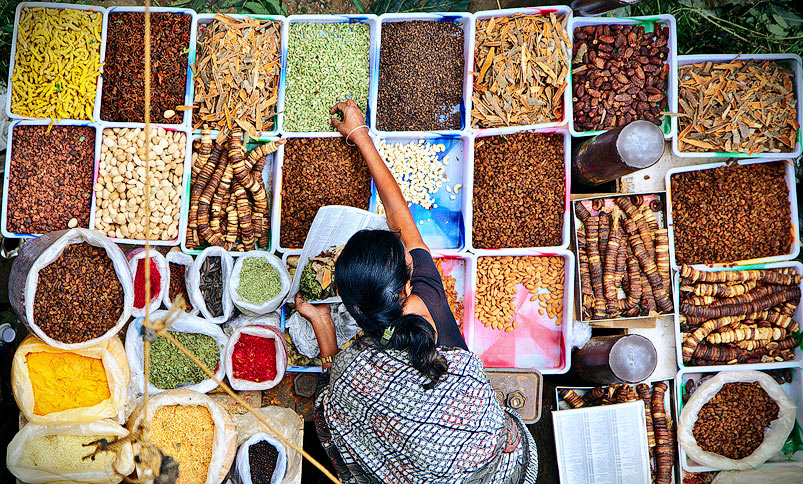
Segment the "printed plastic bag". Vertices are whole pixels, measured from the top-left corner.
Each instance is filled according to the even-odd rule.
[[[250,446],[260,442],[267,442],[277,450],[278,454],[275,468],[271,480],[271,484],[280,484],[284,478],[287,468],[287,453],[283,444],[277,439],[265,433],[261,432],[253,435],[240,446],[236,456],[233,472],[233,478],[237,484],[252,484],[250,464],[249,461],[249,450]]]
[[[204,394],[185,389],[175,389],[160,393],[149,398],[148,403],[148,414],[151,419],[160,408],[173,405],[192,406],[203,406],[208,409],[214,424],[213,450],[207,473],[207,478],[204,484],[220,484],[225,478],[232,464],[236,453],[237,435],[234,423],[226,410],[209,397]],[[131,431],[141,424],[143,406],[141,402],[128,421],[127,428]],[[136,471],[140,472],[139,464]]]
[[[303,418],[291,409],[273,406],[256,409],[256,412],[270,424],[284,439],[301,448],[303,443],[304,423]],[[259,420],[255,415],[249,413],[244,415],[237,420],[237,444],[241,445],[254,435],[261,432],[274,437],[278,437],[263,424]],[[286,446],[287,458],[286,472],[281,484],[292,484],[300,480],[302,459],[301,454]]]
[[[130,377],[129,367],[124,348],[119,338],[113,337],[101,343],[88,347],[70,351],[49,346],[34,336],[30,335],[22,341],[13,358],[11,375],[13,392],[17,403],[25,418],[30,422],[43,425],[58,424],[77,424],[105,418],[116,418],[125,401],[126,390]],[[91,407],[80,407],[42,415],[35,414],[35,397],[28,370],[27,359],[28,354],[43,352],[58,354],[63,353],[72,353],[101,360],[103,364],[109,386],[110,397]]]
[[[25,244],[13,263],[9,277],[9,299],[15,313],[31,332],[51,346],[67,350],[89,347],[109,339],[118,333],[129,319],[131,314],[134,296],[132,276],[128,268],[127,260],[117,245],[101,233],[87,229],[75,228],[65,231],[51,232],[30,240]],[[79,343],[64,343],[49,337],[34,322],[34,303],[39,271],[59,257],[66,246],[83,242],[105,249],[114,266],[117,277],[122,286],[124,297],[123,309],[117,324],[102,336]]]
[[[179,264],[185,266],[184,283],[187,288],[189,287],[187,279],[192,265],[194,261],[193,257],[178,250],[171,250],[166,254],[165,258],[168,264],[168,269],[167,282],[168,290],[165,292],[163,301],[165,309],[169,309],[172,304],[169,288],[171,283],[170,264]],[[189,314],[195,315],[199,314],[199,309],[193,306],[192,310],[188,311]],[[191,305],[192,301],[185,301],[186,305]],[[186,293],[189,297],[189,292]]]
[[[220,358],[218,366],[215,372],[215,377],[219,382],[225,377],[224,358],[227,338],[220,327],[205,320],[185,313],[178,316],[177,320],[171,325],[169,331],[173,332],[196,333],[202,334],[212,337],[216,342],[220,352]],[[125,349],[132,374],[132,386],[135,393],[140,396],[144,391],[144,343],[140,333],[144,318],[139,318],[130,323],[126,334]],[[187,385],[183,388],[201,393],[206,393],[216,388],[218,384],[214,379],[208,378],[196,384]],[[159,310],[151,314],[151,320],[156,320],[165,316],[167,311]],[[149,383],[149,393],[154,394],[165,391]]]
[[[155,265],[160,275],[160,279],[158,291],[159,291],[155,297],[151,298],[149,311],[151,313],[160,307],[168,289],[169,275],[169,269],[165,257],[160,253],[152,249],[150,251],[151,263]],[[137,268],[140,259],[145,259],[147,253],[143,247],[126,252],[126,256],[133,281],[136,281]],[[132,307],[132,317],[141,317],[145,315],[145,307],[140,308]],[[135,300],[136,298],[136,288],[135,290]],[[152,285],[156,281],[152,281]]]
[[[296,348],[301,354],[309,358],[315,358],[321,353],[318,344],[312,325],[309,321],[302,317],[300,313],[294,312],[286,322],[286,329],[289,333]],[[356,335],[360,328],[354,319],[348,312],[344,304],[337,305],[333,304],[330,307],[330,313],[335,325],[336,338],[338,346],[340,347]]]
[[[277,309],[281,304],[290,289],[291,279],[284,263],[278,258],[273,255],[261,250],[255,250],[244,253],[240,256],[234,266],[228,287],[229,295],[236,307],[245,314],[252,315],[259,315],[268,313]],[[251,258],[262,258],[268,261],[277,272],[281,283],[281,287],[277,296],[259,304],[254,304],[247,301],[239,295],[240,275],[244,262]]]
[[[713,484],[754,484],[758,483],[765,484],[800,484],[803,479],[803,464],[779,464],[771,466],[766,466],[759,469],[740,471],[724,471],[717,474],[712,483]]]
[[[192,305],[199,310],[203,318],[215,324],[223,324],[231,317],[234,309],[232,300],[229,295],[229,291],[228,287],[230,282],[232,267],[234,263],[232,256],[222,247],[210,246],[201,252],[196,258],[187,275],[187,286],[190,299]],[[206,258],[219,256],[221,260],[223,286],[222,291],[222,316],[214,317],[207,307],[199,287],[200,283],[200,270]]]
[[[284,334],[278,327],[268,326],[247,326],[236,329],[228,340],[225,351],[225,370],[231,387],[235,390],[266,390],[272,388],[281,382],[285,374],[288,356]],[[243,334],[252,335],[271,339],[274,343],[276,351],[276,375],[272,380],[258,383],[256,382],[235,378],[233,372],[232,356],[236,344]]]
[[[723,371],[700,385],[691,396],[681,412],[678,427],[678,439],[689,458],[705,466],[718,470],[742,470],[756,467],[764,463],[780,451],[792,429],[795,421],[796,406],[780,386],[766,373],[751,371]],[[692,432],[699,410],[717,394],[724,384],[732,382],[758,382],[771,398],[775,400],[779,407],[779,415],[766,430],[762,444],[750,455],[742,459],[732,459],[710,452],[704,451],[697,443]]]
[[[16,435],[8,446],[7,458],[6,462],[9,471],[21,481],[30,484],[62,483],[67,482],[82,483],[118,483],[123,480],[121,476],[131,474],[135,468],[132,443],[122,443],[117,459],[113,460],[109,468],[105,471],[77,471],[70,469],[45,469],[41,467],[24,465],[27,445],[36,438],[46,436],[59,435],[102,436],[110,440],[128,435],[129,431],[112,420],[98,420],[92,422],[70,425],[41,425],[33,423],[26,424]],[[87,447],[87,454],[91,453],[91,448]]]

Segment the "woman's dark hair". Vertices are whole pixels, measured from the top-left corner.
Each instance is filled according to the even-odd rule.
[[[362,342],[381,349],[380,341],[387,327],[394,327],[394,333],[384,348],[406,350],[409,354],[411,365],[431,380],[424,388],[432,389],[447,371],[446,359],[437,351],[435,331],[431,324],[419,315],[403,314],[404,301],[401,294],[411,276],[411,268],[407,266],[405,249],[397,234],[384,230],[363,230],[352,236],[339,255],[335,269],[335,280],[339,294],[349,312],[367,337]]]

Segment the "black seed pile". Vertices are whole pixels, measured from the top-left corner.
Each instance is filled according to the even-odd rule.
[[[464,60],[464,33],[459,24],[442,21],[383,22],[381,38],[377,115],[377,128],[386,131],[410,131],[461,130],[461,113]]]
[[[278,452],[274,446],[265,441],[261,441],[248,447],[249,461],[249,465],[251,472],[251,479],[253,484],[270,484],[273,473],[274,473],[278,458]]]

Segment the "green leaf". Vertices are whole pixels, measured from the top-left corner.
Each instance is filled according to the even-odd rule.
[[[782,28],[787,29],[789,26],[782,16],[778,15],[777,13],[773,13],[773,17],[775,20]]]
[[[790,434],[781,450],[785,457],[791,460],[795,453],[803,449],[803,429],[798,421],[795,421],[795,425],[791,434]]]
[[[243,8],[251,12],[252,13],[261,13],[265,12],[265,8],[261,4],[256,2],[251,1],[249,2],[244,3]]]
[[[366,11],[364,6],[360,0],[352,0],[352,2],[354,6],[358,11],[359,12],[364,14]]]
[[[378,0],[371,6],[371,12],[378,15],[385,13],[434,12],[468,11],[469,0]]]
[[[766,27],[769,32],[773,34],[776,38],[783,38],[787,36],[787,31],[779,25],[777,24],[768,24]]]

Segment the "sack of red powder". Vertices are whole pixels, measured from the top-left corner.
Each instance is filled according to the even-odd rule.
[[[126,256],[134,283],[134,301],[132,313],[133,317],[140,317],[145,315],[146,292],[146,272],[150,272],[150,312],[157,310],[161,306],[164,296],[167,291],[169,268],[165,257],[155,250],[150,249],[150,265],[146,258],[146,251],[143,247],[126,252]]]
[[[274,387],[281,381],[284,376],[287,365],[287,350],[284,334],[279,328],[272,326],[246,326],[235,329],[228,340],[225,352],[225,368],[231,387],[236,390],[266,390]]]

